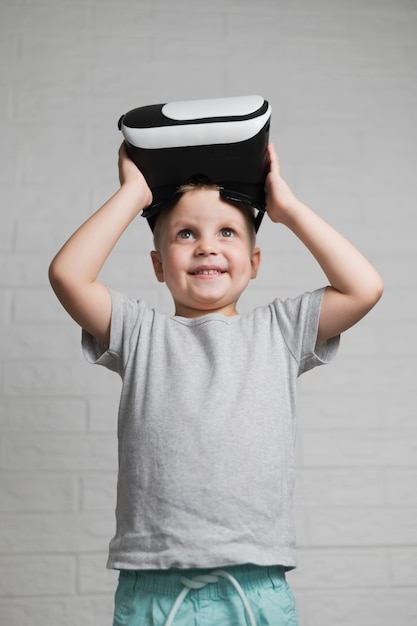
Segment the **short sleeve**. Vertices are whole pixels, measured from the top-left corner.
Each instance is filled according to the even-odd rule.
[[[139,331],[141,319],[146,305],[140,301],[136,301],[116,291],[111,291],[112,306],[110,336],[110,343],[108,347],[104,345],[86,331],[82,329],[82,352],[89,363],[101,365],[122,375],[124,371],[125,364],[129,356],[132,346]]]
[[[295,299],[276,300],[272,303],[285,341],[289,350],[298,363],[299,368],[298,375],[303,373],[317,366],[330,362],[337,353],[340,341],[340,336],[333,337],[317,345],[317,336],[321,305],[325,287],[311,292],[307,292]]]

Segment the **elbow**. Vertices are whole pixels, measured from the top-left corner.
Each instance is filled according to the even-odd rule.
[[[373,292],[374,298],[374,304],[376,304],[381,298],[384,292],[384,284],[381,276],[378,273],[377,281],[376,279]]]
[[[54,290],[55,291],[61,281],[60,276],[60,274],[57,267],[56,258],[54,258],[50,264],[48,270],[48,276],[49,282],[51,286]]]
[[[352,301],[352,303],[357,312],[358,316],[357,321],[369,313],[375,306],[382,297],[384,290],[384,285],[382,279],[376,272],[374,277],[365,284],[363,284],[360,290],[358,290]]]
[[[373,282],[368,287],[366,295],[366,308],[369,312],[378,302],[381,298],[384,292],[384,284],[381,277],[378,273]]]
[[[60,300],[67,287],[69,280],[68,272],[66,272],[62,265],[57,257],[55,257],[50,264],[48,270],[48,276],[49,282],[53,290],[57,296]]]
[[[377,297],[377,301],[381,298],[384,292],[384,284],[381,277],[380,282],[380,284]]]

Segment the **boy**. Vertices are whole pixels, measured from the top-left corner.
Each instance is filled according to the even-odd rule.
[[[330,360],[337,350],[339,334],[360,320],[377,302],[383,291],[382,280],[374,268],[350,243],[296,198],[281,176],[278,157],[272,144],[268,147],[269,171],[266,180],[266,210],[272,221],[284,224],[304,243],[326,274],[330,286],[291,300],[280,300],[240,317],[236,305],[249,280],[255,278],[261,260],[248,210],[221,199],[217,188],[206,183],[181,189],[177,201],[160,213],[154,229],[155,250],[150,254],[157,280],[166,282],[174,300],[175,314],[168,317],[106,288],[97,278],[105,261],[128,224],[153,200],[150,189],[122,145],[119,152],[120,190],[69,238],[50,265],[50,281],[62,304],[83,330],[83,349],[89,360],[118,371],[123,380],[119,417],[119,470],[116,534],[111,543],[108,566],[121,570],[116,599],[114,626],[190,624],[269,624],[273,626],[297,626],[295,603],[285,580],[285,571],[295,567],[294,534],[290,511],[294,480],[295,386],[297,375]]]

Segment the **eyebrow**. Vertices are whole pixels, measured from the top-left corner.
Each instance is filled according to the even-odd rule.
[[[171,227],[176,230],[180,228],[197,228],[201,225],[201,221],[196,218],[190,217],[185,218],[179,218],[171,223]],[[232,227],[236,229],[243,228],[245,227],[245,223],[242,224],[240,221],[233,217],[229,217],[225,216],[224,218],[220,218],[216,226],[215,227],[220,229],[228,227]]]

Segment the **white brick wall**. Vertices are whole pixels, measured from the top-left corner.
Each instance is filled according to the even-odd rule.
[[[417,5],[414,0],[176,0],[2,0],[0,8],[0,192],[1,214],[0,239],[0,623],[9,626],[110,625],[116,573],[105,570],[107,545],[113,531],[116,454],[115,415],[119,385],[117,377],[86,364],[80,354],[79,333],[54,299],[47,282],[47,266],[55,251],[75,227],[116,189],[117,120],[128,108],[167,100],[260,93],[273,105],[272,137],[280,153],[283,172],[298,194],[357,244],[372,259],[384,276],[387,290],[381,303],[359,326],[346,333],[337,362],[300,379],[298,474],[295,512],[299,541],[299,569],[289,576],[298,597],[301,626],[406,626],[417,622],[417,434],[415,402],[416,311],[416,215]],[[323,284],[320,271],[292,235],[266,221],[259,236],[264,258],[261,273],[242,300],[242,309]],[[104,273],[107,282],[164,309],[171,307],[167,292],[153,280],[148,254],[151,242],[147,226],[139,218],[118,246]]]

